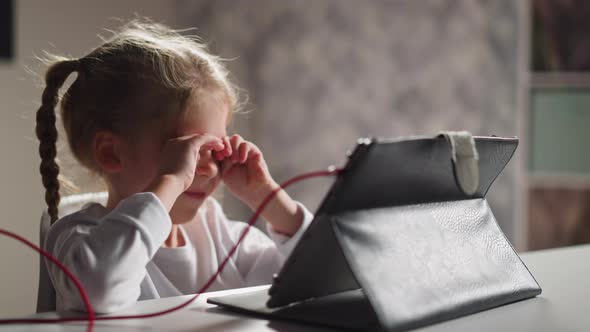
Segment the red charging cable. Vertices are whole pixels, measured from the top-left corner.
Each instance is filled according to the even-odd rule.
[[[95,321],[105,320],[141,319],[161,316],[179,310],[187,306],[199,297],[200,294],[206,292],[220,274],[239,245],[246,236],[251,228],[267,205],[279,191],[286,188],[294,183],[315,177],[337,175],[341,173],[344,169],[331,167],[329,170],[321,171],[311,172],[296,176],[284,182],[264,199],[250,219],[246,228],[242,233],[236,243],[219,266],[217,270],[193,297],[180,304],[168,309],[151,313],[136,315],[114,316],[102,316],[96,317],[87,295],[81,283],[68,269],[49,253],[22,237],[6,230],[0,229],[0,233],[15,239],[23,243],[39,253],[61,269],[71,281],[75,284],[79,291],[88,313],[86,317],[77,317],[16,319],[0,319],[0,324],[38,324],[59,323],[79,321],[88,321],[88,326],[87,331],[91,332]]]

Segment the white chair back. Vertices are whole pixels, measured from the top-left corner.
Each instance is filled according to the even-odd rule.
[[[40,255],[39,266],[39,280],[37,304],[37,313],[56,310],[56,297],[55,290],[48,274],[44,259]],[[69,196],[62,198],[58,210],[58,214],[59,218],[81,210],[87,203],[96,202],[105,205],[108,197],[107,192],[98,192],[96,193],[88,193]],[[39,245],[44,249],[46,235],[50,227],[50,217],[46,210],[44,210],[41,217],[40,230],[40,238]]]

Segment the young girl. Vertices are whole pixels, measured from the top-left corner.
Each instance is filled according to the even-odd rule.
[[[204,46],[161,25],[135,21],[127,25],[110,40],[80,59],[58,61],[48,68],[41,107],[38,111],[36,132],[40,140],[41,171],[51,221],[57,220],[59,197],[58,167],[55,161],[57,132],[55,125],[58,91],[68,76],[75,72],[78,76],[61,100],[61,113],[69,145],[77,160],[103,177],[108,187],[108,201],[106,206],[94,203],[55,222],[49,230],[44,248],[55,256],[80,279],[95,310],[101,313],[113,312],[140,300],[194,293],[213,275],[247,225],[228,220],[217,201],[209,196],[222,180],[231,192],[253,209],[278,186],[269,173],[261,151],[252,143],[237,135],[227,136],[226,127],[237,105],[237,95],[219,59],[208,53]],[[293,201],[286,192],[281,191],[262,213],[271,239],[256,229],[252,229],[210,290],[249,286],[269,283],[313,217],[302,205]],[[58,310],[85,310],[76,287],[53,265],[47,264],[49,275],[56,289]]]

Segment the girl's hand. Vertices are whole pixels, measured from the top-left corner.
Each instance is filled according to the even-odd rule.
[[[222,178],[229,190],[252,209],[256,210],[265,198],[273,191],[279,189],[279,185],[273,180],[260,150],[252,143],[245,140],[238,135],[234,135],[230,138],[226,137],[223,140],[225,148],[221,151],[215,151],[214,155],[218,161],[222,161],[221,170]],[[298,230],[303,220],[303,212],[284,190],[280,190],[262,212],[262,216],[270,223],[275,231],[290,236]]]
[[[168,140],[163,147],[161,155],[161,163],[158,176],[164,176],[169,175],[176,178],[181,185],[182,191],[188,189],[193,182],[200,153],[202,149],[217,151],[221,151],[225,148],[223,142],[220,138],[210,135],[202,135],[195,135],[180,137]]]
[[[223,151],[216,151],[214,157],[221,162],[221,170],[222,178],[228,189],[241,200],[251,207],[255,207],[273,190],[278,186],[269,173],[267,165],[260,150],[257,146],[238,135],[223,138],[224,146]]]
[[[196,171],[197,164],[201,150],[204,149],[216,151],[223,151],[224,147],[223,141],[219,138],[211,135],[196,135],[180,137],[168,140],[165,144],[160,154],[161,162],[158,172],[154,181],[149,186],[146,191],[154,192],[169,209],[171,208],[177,198],[192,184]]]

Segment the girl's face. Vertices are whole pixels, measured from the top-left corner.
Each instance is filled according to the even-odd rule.
[[[220,164],[212,155],[211,151],[201,151],[192,185],[182,194],[178,197],[170,212],[173,224],[181,224],[193,220],[204,201],[218,186],[221,180]],[[128,195],[144,190],[157,176],[161,159],[160,155],[163,144],[162,138],[155,135],[147,137],[133,147],[132,157],[118,182],[124,186],[122,192]],[[202,105],[198,110],[189,109],[184,120],[180,121],[175,131],[167,139],[196,134],[208,134],[222,138],[226,136],[226,128],[228,112],[228,106],[218,107]]]

